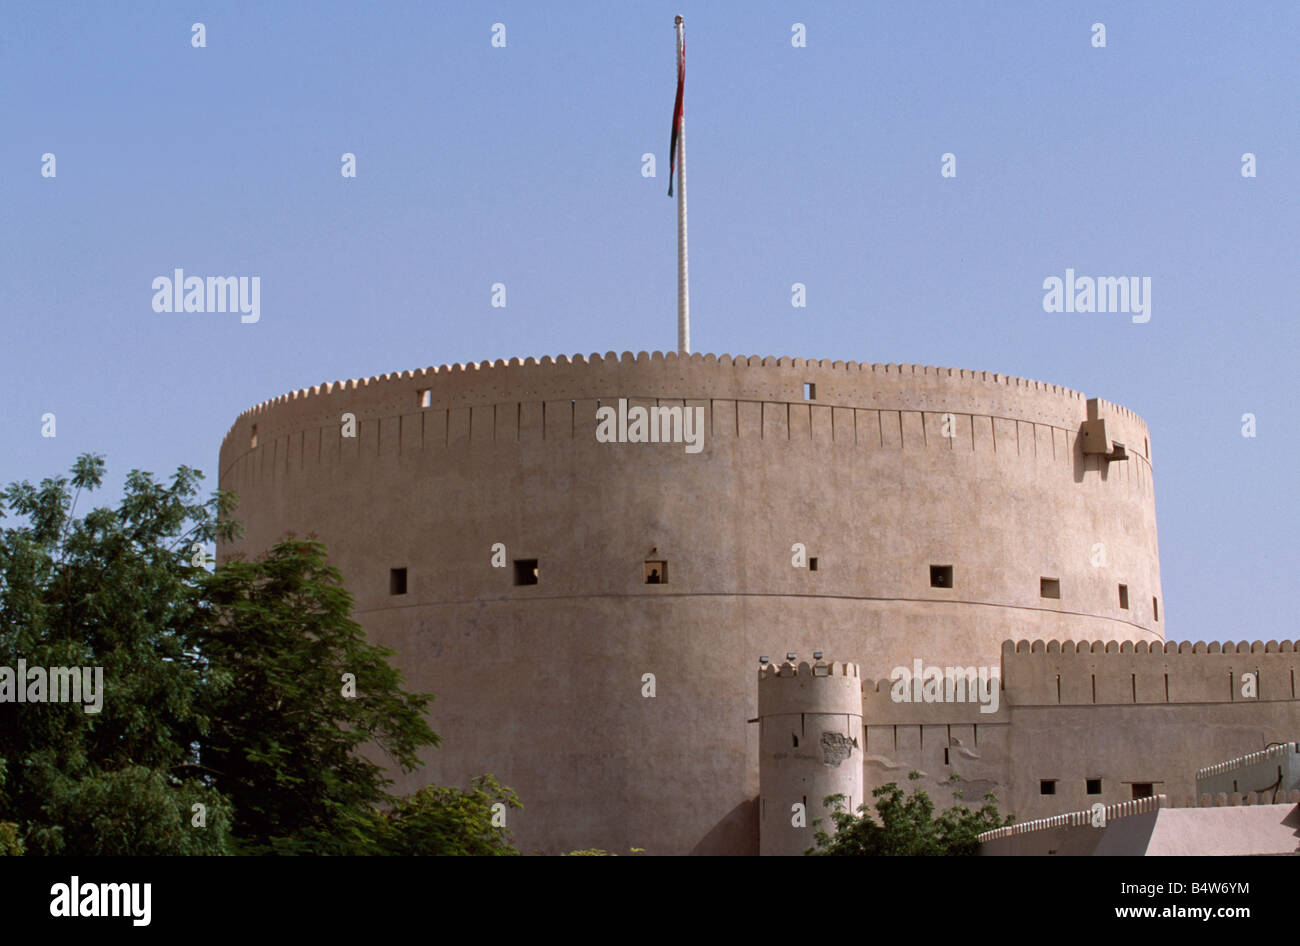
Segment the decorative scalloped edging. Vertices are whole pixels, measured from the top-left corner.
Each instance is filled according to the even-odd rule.
[[[1166,793],[1105,806],[1106,821],[1162,809],[1193,809],[1246,807],[1271,804],[1286,805],[1300,804],[1300,790],[1279,791],[1275,802],[1272,792],[1261,792],[1190,796],[1182,797],[1182,804],[1175,804]],[[1093,813],[1090,809],[1065,813],[989,830],[977,836],[978,842],[984,843],[1034,832],[1063,827],[1092,827]]]
[[[1017,641],[1005,640],[1002,645],[1003,653],[1032,653],[1149,654],[1202,654],[1235,653],[1239,654],[1300,652],[1300,641],[1208,642],[1200,641],[1196,642],[1096,641],[1046,641],[1039,639],[1031,641],[1023,639]]]
[[[859,678],[859,664],[850,662],[819,661],[811,665],[806,661],[801,661],[797,666],[788,659],[779,664],[770,663],[759,668],[759,680],[762,682],[773,679],[806,676],[810,673],[815,677],[842,676]]]
[[[244,418],[263,413],[276,406],[312,396],[362,388],[390,381],[417,380],[451,372],[485,371],[518,367],[567,366],[579,364],[595,365],[610,362],[626,364],[672,363],[683,357],[676,352],[624,352],[620,355],[611,351],[605,354],[544,356],[539,360],[532,357],[444,365],[386,373],[381,375],[329,382],[295,390],[261,402],[241,412],[227,434]],[[1083,393],[1059,385],[986,371],[912,364],[877,363],[767,356],[740,356],[693,353],[684,357],[693,363],[730,365],[741,367],[815,367],[823,370],[854,371],[888,375],[928,375],[994,383],[1048,393],[1080,401],[1085,398]],[[1138,415],[1124,407],[1099,399],[1108,410],[1142,423]]]
[[[1267,747],[1264,749],[1209,766],[1197,770],[1196,777],[1199,780],[1207,777],[1219,775],[1237,769],[1273,758],[1300,752],[1300,742],[1289,742]]]
[[[977,842],[984,843],[1033,832],[1061,827],[1090,826],[1094,817],[1093,810],[1087,810],[1070,812],[989,830],[978,835]],[[1107,824],[1114,819],[1127,817],[1169,807],[1167,795],[1161,794],[1140,799],[1126,801],[1105,806],[1105,816]]]

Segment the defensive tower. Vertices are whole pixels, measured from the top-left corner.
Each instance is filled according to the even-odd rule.
[[[860,742],[862,731],[862,697],[858,665],[851,663],[826,662],[818,651],[811,666],[806,660],[795,665],[791,658],[777,666],[769,664],[760,668],[758,692],[760,736],[760,853],[764,855],[800,855],[812,846],[815,820],[820,819],[828,832],[834,831],[825,798],[842,794],[845,809],[854,813],[863,801],[863,769]]]
[[[245,538],[218,548],[219,559],[260,554],[287,533],[320,536],[356,599],[355,614],[370,638],[395,650],[409,688],[436,693],[430,722],[445,740],[424,769],[395,786],[407,792],[429,782],[457,785],[486,770],[517,790],[527,806],[510,823],[524,851],[643,847],[655,853],[757,853],[759,787],[754,662],[760,654],[824,652],[853,658],[877,677],[912,662],[996,665],[1007,638],[1164,642],[1149,434],[1140,418],[1123,408],[1061,387],[981,371],[799,359],[611,352],[607,354],[445,366],[306,388],[241,413],[221,446],[219,485],[238,494]],[[692,453],[680,442],[639,442],[630,428],[612,443],[597,439],[598,412],[622,401],[632,410],[677,407],[703,418],[701,450]]]

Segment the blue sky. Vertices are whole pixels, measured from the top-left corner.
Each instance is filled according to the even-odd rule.
[[[72,6],[6,0],[0,18],[0,291],[4,292],[0,483],[61,473],[84,450],[108,455],[110,502],[132,466],[164,474],[183,463],[204,468],[214,489],[218,444],[239,411],[285,391],[328,381],[458,361],[675,347],[675,207],[666,194],[668,130],[674,92],[672,15],[686,16],[693,350],[929,364],[996,371],[1065,385],[1133,408],[1151,425],[1166,624],[1171,640],[1295,638],[1292,592],[1298,565],[1296,307],[1300,7],[1267,3],[741,3],[609,4],[99,3]],[[154,313],[151,281],[179,266],[194,275],[260,275],[261,321],[251,325],[230,314]],[[1139,325],[1123,314],[1044,313],[1042,281],[1071,267],[1081,274],[1152,277],[1151,321]],[[792,283],[807,285],[807,309],[791,308]],[[356,154],[357,179],[341,178],[342,153]],[[191,23],[205,23],[207,48],[191,47]],[[507,285],[507,307],[489,305],[494,282]],[[56,413],[57,437],[41,438],[43,413]],[[657,155],[658,177],[641,177],[644,152]],[[1241,176],[1242,153],[1256,154],[1257,178]],[[944,152],[956,155],[956,178],[939,176]],[[806,24],[807,47],[791,46],[792,23]],[[1091,46],[1093,22],[1106,24],[1106,48]],[[56,155],[56,178],[41,177],[42,154]],[[1257,416],[1257,437],[1240,435],[1245,412]],[[506,48],[490,45],[495,22],[506,24]]]

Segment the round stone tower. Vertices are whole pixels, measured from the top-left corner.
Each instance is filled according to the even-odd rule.
[[[825,830],[833,832],[830,810],[824,803],[827,796],[842,795],[845,810],[854,813],[863,802],[862,697],[858,665],[823,661],[818,651],[811,666],[808,662],[793,663],[794,655],[778,666],[768,664],[760,668],[758,683],[760,803],[760,853],[764,855],[801,855],[814,844],[815,820],[820,819]]]
[[[917,366],[645,352],[447,366],[302,389],[243,412],[221,444],[219,487],[237,493],[244,538],[218,548],[219,559],[259,555],[288,533],[321,538],[355,599],[354,615],[371,640],[394,650],[408,689],[435,693],[429,721],[444,741],[416,774],[395,776],[401,793],[490,773],[521,795],[509,825],[524,852],[643,848],[652,853],[757,853],[759,832],[757,696],[751,670],[758,656],[825,651],[879,680],[899,665],[998,665],[1003,640],[1163,641],[1150,451],[1145,424],[1128,410],[1060,387],[985,372]]]

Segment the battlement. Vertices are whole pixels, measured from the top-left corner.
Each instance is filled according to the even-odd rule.
[[[1003,641],[1001,667],[988,669],[1000,679],[1001,693],[996,711],[978,705],[968,691],[958,701],[895,702],[891,678],[862,679],[863,716],[873,724],[999,723],[1008,721],[1012,707],[1097,704],[1250,703],[1300,700],[1300,641],[1239,642],[1083,641]]]
[[[758,697],[759,717],[833,715],[860,719],[862,710],[859,669],[855,663],[818,660],[813,663],[785,661],[778,665],[769,664],[760,668],[758,679]]]
[[[631,406],[702,408],[707,449],[726,440],[792,443],[980,455],[982,462],[1048,464],[1078,483],[1087,469],[1119,487],[1152,494],[1147,427],[1133,412],[1064,387],[992,372],[908,364],[874,364],[798,358],[664,353],[644,351],[458,363],[323,383],[268,399],[240,413],[222,440],[219,471],[222,488],[246,489],[262,475],[264,463],[286,464],[290,455],[327,464],[348,459],[453,447],[490,448],[505,443],[594,440],[598,407],[624,397]],[[1090,413],[1101,413],[1106,440],[1127,444],[1126,463],[1084,452],[1081,441]],[[238,465],[235,487],[226,478]]]
[[[1300,641],[1207,642],[1113,641],[1045,641],[1040,639],[1032,641],[1022,639],[1018,641],[1005,641],[1002,646],[1004,658],[1009,654],[1162,654],[1199,654],[1300,653]]]
[[[1285,758],[1300,752],[1300,742],[1275,745],[1223,762],[1198,769],[1196,775],[1198,780],[1223,774],[1268,760]]]
[[[1093,810],[1087,809],[1024,822],[989,830],[978,835],[977,840],[982,844],[988,842],[1061,827],[1092,826],[1096,817]],[[1170,806],[1166,795],[1161,794],[1140,799],[1126,801],[1105,806],[1105,822],[1153,811]]]
[[[1268,806],[1288,806],[1300,804],[1300,789],[1275,793],[1263,792],[1190,796],[1176,802],[1165,794],[1127,801],[1105,806],[1104,821],[1091,809],[1069,812],[994,829],[981,833],[977,840],[982,844],[993,841],[1061,828],[1084,827],[1098,827],[1102,824],[1108,825],[1115,820],[1160,810],[1223,809]]]
[[[1294,641],[1216,642],[1091,642],[1025,640],[1002,643],[1002,682],[1007,702],[1015,706],[1046,705],[1200,703],[1229,703],[1297,700],[1300,683],[1300,644]]]
[[[859,668],[856,663],[819,660],[810,665],[807,661],[801,661],[796,665],[787,659],[779,664],[771,663],[761,666],[759,670],[759,684],[782,678],[840,676],[859,679]]]
[[[425,385],[435,393],[435,402],[443,402],[443,392],[462,391],[467,383],[481,389],[489,404],[494,395],[505,400],[550,389],[571,397],[587,395],[581,383],[575,383],[575,368],[585,377],[614,378],[630,369],[661,369],[676,382],[678,396],[765,398],[786,391],[789,400],[803,400],[803,383],[821,383],[815,400],[820,403],[844,404],[846,392],[859,388],[864,380],[888,386],[905,383],[984,388],[986,395],[1040,395],[1068,403],[1069,409],[1060,417],[1081,418],[1086,406],[1084,394],[1062,386],[986,371],[908,364],[864,363],[824,359],[696,354],[682,356],[675,352],[611,353],[486,361],[435,366],[317,384],[268,399],[240,413],[227,436],[242,423],[250,423],[277,408],[311,402],[341,394],[354,396],[360,393],[385,398],[392,392],[411,393]],[[713,385],[711,390],[682,390],[682,381],[689,385],[698,377],[717,381],[719,369],[739,376],[731,384]],[[1146,427],[1135,413],[1105,401],[1104,415]],[[953,404],[953,412],[970,412],[960,404]],[[747,381],[751,369],[763,369]],[[453,395],[446,397],[448,403],[458,399]]]
[[[680,360],[695,364],[714,364],[744,368],[785,367],[902,376],[917,375],[975,380],[1047,392],[1076,400],[1084,400],[1084,394],[1065,387],[993,372],[914,364],[866,363],[825,359],[809,359],[786,356],[738,356],[694,353],[682,357],[678,352],[643,351],[634,354],[626,350],[621,354],[611,351],[602,356],[598,353],[566,355],[504,359],[449,364],[387,373],[380,375],[330,382],[296,390],[264,401],[242,412],[239,419],[262,413],[271,408],[300,398],[346,390],[357,390],[371,385],[409,380],[428,380],[439,375],[505,369],[583,365],[674,363]],[[1102,402],[1115,412],[1137,420],[1137,415],[1120,406]]]
[[[1071,812],[984,832],[979,837],[982,856],[1178,856],[1294,854],[1300,791],[1248,800],[1237,796],[1230,800],[1205,798],[1205,804],[1174,805],[1165,794],[1106,806],[1104,820],[1091,810]]]

